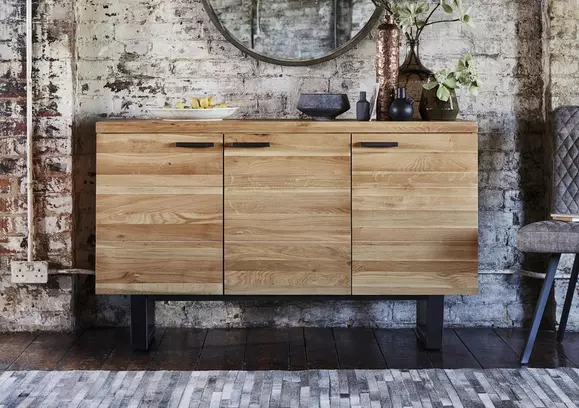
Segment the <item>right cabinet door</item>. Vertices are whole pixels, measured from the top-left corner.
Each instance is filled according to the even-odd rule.
[[[352,139],[352,246],[353,267],[352,279],[354,295],[432,295],[473,294],[477,292],[478,263],[477,244],[478,209],[477,134],[455,134],[425,133],[421,134],[353,134]]]

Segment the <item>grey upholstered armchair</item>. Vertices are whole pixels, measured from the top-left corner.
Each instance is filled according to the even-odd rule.
[[[563,253],[579,254],[579,222],[569,222],[552,220],[533,223],[525,226],[518,231],[517,238],[517,246],[520,251],[534,253],[551,253],[551,258],[540,294],[529,335],[521,357],[521,364],[527,364],[529,360],[548,298],[554,282],[555,275],[560,258]],[[579,215],[579,107],[560,107],[554,113],[554,139],[555,137],[552,213]],[[560,321],[557,337],[557,341],[562,342],[575,289],[579,271],[579,257],[576,256],[573,266],[568,289]]]

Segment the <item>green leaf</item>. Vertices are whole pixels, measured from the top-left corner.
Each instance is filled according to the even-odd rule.
[[[438,88],[436,95],[439,100],[446,102],[449,100],[450,96],[450,92],[444,85],[440,85]]]
[[[416,14],[422,14],[427,12],[429,8],[429,5],[426,3],[421,3],[416,9]]]
[[[458,88],[458,84],[456,79],[455,77],[451,75],[444,81],[443,85],[448,88],[453,89],[454,89]]]
[[[471,22],[471,19],[469,15],[465,15],[462,17],[462,21],[468,24]]]
[[[439,84],[435,81],[430,81],[432,82],[428,82],[424,84],[423,83],[423,88],[427,90],[431,90],[439,86]]]
[[[451,14],[453,13],[453,7],[448,4],[444,2],[441,3],[442,8],[446,13]]]

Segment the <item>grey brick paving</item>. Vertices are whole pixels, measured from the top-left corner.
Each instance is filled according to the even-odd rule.
[[[522,369],[507,369],[478,370],[470,369],[448,370],[435,369],[421,370],[316,370],[290,372],[276,371],[258,371],[254,372],[226,371],[183,372],[173,371],[141,372],[86,371],[29,371],[25,372],[9,371],[0,374],[0,408],[54,407],[63,408],[131,407],[206,408],[316,407],[501,407],[576,407],[579,402],[579,369],[570,368],[550,369]]]

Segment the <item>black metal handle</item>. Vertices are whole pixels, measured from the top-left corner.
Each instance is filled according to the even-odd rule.
[[[396,142],[360,142],[360,146],[362,147],[375,148],[389,148],[398,147],[400,143]]]
[[[232,142],[230,147],[237,148],[259,148],[270,147],[270,142]]]
[[[176,147],[193,148],[207,148],[214,147],[216,143],[210,142],[176,142],[175,145]]]

